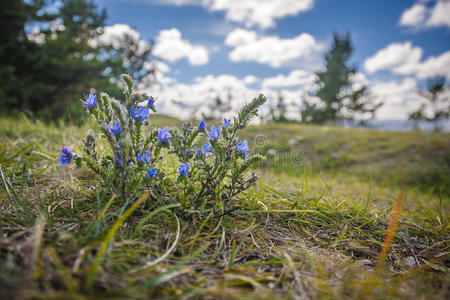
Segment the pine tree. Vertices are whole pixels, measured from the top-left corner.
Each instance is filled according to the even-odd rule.
[[[36,44],[28,39],[25,28],[28,23],[33,22],[46,22],[54,17],[48,14],[37,14],[45,5],[47,1],[43,0],[24,1],[12,0],[1,0],[0,5],[0,36],[0,104],[3,110],[15,109],[23,107],[23,101],[30,93],[29,89],[31,78],[30,73],[33,69],[32,67],[36,59],[38,48]]]
[[[374,98],[370,94],[367,87],[363,86],[355,91],[353,87],[352,78],[356,73],[356,67],[350,65],[350,58],[354,50],[352,45],[350,33],[342,34],[335,33],[333,37],[333,43],[330,51],[325,54],[325,70],[316,73],[318,79],[316,82],[319,88],[315,96],[320,99],[320,103],[312,103],[306,100],[302,114],[302,120],[308,122],[323,123],[329,121],[335,123],[341,120],[348,119],[352,120],[357,119],[364,120],[368,118],[373,118],[375,111],[382,105],[374,102]]]
[[[94,3],[89,0],[63,0],[58,14],[58,18],[53,21],[53,26],[43,32],[45,36],[45,42],[40,47],[40,54],[39,61],[33,66],[39,74],[39,83],[29,102],[29,106],[32,111],[38,111],[47,118],[63,114],[72,104],[71,113],[75,118],[82,115],[82,109],[79,103],[83,92],[87,93],[91,87],[96,86],[101,91],[105,91],[115,96],[121,95],[115,82],[124,71],[122,58],[114,55],[105,55],[109,49],[102,47],[94,47],[90,43],[101,31],[106,19],[106,11],[98,12]]]
[[[115,97],[120,96],[121,92],[116,83],[122,73],[129,73],[139,79],[153,71],[145,65],[151,54],[150,46],[142,47],[136,41],[125,38],[123,45],[115,49],[109,45],[100,45],[93,43],[102,33],[106,18],[106,12],[98,10],[93,0],[61,0],[58,12],[51,14],[45,12],[48,4],[52,4],[54,0],[0,0],[0,27],[9,29],[0,33],[0,73],[2,80],[0,84],[0,104],[7,110],[26,110],[48,119],[52,119],[63,116],[69,108],[71,118],[80,118],[84,116],[80,103],[83,93],[89,93],[90,89],[95,86],[98,92],[103,91]]]

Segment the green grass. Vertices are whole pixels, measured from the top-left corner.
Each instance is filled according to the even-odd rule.
[[[98,178],[86,169],[57,166],[57,156],[62,144],[80,152],[82,138],[88,127],[80,128],[64,124],[50,125],[32,121],[24,117],[15,120],[4,117],[0,119],[0,182],[2,186],[0,193],[0,295],[1,299],[46,298],[113,298],[300,299],[445,299],[449,297],[449,243],[450,134],[411,132],[406,133],[283,124],[267,124],[246,129],[242,136],[250,141],[252,151],[268,154],[268,159],[260,168],[261,179],[255,186],[233,201],[234,212],[224,216],[211,216],[202,219],[178,217],[174,206],[160,207],[145,194],[135,203],[127,208],[102,187]],[[389,225],[393,204],[404,199],[398,227]],[[395,235],[385,261],[379,261],[379,255],[388,231]],[[180,121],[159,115],[153,118],[154,126],[178,126]],[[331,153],[339,153],[339,159],[330,159]]]

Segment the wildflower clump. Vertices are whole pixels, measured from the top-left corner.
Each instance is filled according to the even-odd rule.
[[[155,98],[134,90],[134,83],[129,75],[124,75],[124,100],[117,100],[102,92],[97,102],[96,96],[91,94],[85,98],[84,104],[88,113],[94,118],[98,126],[97,130],[89,130],[85,139],[83,153],[77,156],[64,146],[60,158],[60,165],[68,164],[74,159],[79,167],[84,163],[102,178],[104,187],[120,197],[125,202],[133,202],[145,191],[151,192],[152,200],[162,205],[177,204],[181,211],[198,213],[225,212],[225,206],[232,198],[250,187],[253,182],[257,180],[257,175],[247,172],[263,157],[250,153],[247,141],[238,141],[237,132],[246,127],[251,117],[255,116],[259,107],[267,100],[261,95],[245,106],[233,120],[225,119],[223,124],[208,126],[203,119],[197,127],[187,123],[181,128],[151,128],[151,112],[155,112]]]

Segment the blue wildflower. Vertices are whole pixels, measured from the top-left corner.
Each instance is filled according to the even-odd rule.
[[[154,104],[156,100],[153,96],[150,96],[150,98],[147,102],[147,107],[154,108]]]
[[[122,131],[121,130],[120,123],[118,121],[114,121],[113,124],[113,126],[109,125],[109,129],[112,134],[116,135],[120,135]]]
[[[158,139],[163,143],[167,143],[172,136],[168,130],[166,129],[168,128],[162,128],[164,129],[159,128],[158,131]]]
[[[212,148],[210,143],[208,142],[203,145],[204,150],[205,154],[207,152],[212,152]]]
[[[338,159],[339,158],[339,154],[337,153],[333,153],[329,156],[333,159]]]
[[[249,149],[247,140],[242,141],[244,142],[238,143],[237,150],[237,151],[241,152],[244,156],[246,158],[247,158]]]
[[[73,157],[73,154],[71,150],[70,150],[65,146],[63,146],[61,150],[62,154],[59,156],[60,160],[60,165],[63,165],[70,164],[71,161]]]
[[[95,95],[91,93],[87,96],[85,94],[84,99],[85,97],[84,105],[89,108],[93,108],[97,107],[96,100],[96,95]]]
[[[209,133],[208,131],[208,136],[213,139],[215,140],[219,139],[220,135],[220,130],[221,130],[220,126],[211,126],[210,129]]]
[[[178,170],[181,176],[183,176],[187,174],[189,170],[189,164],[187,163],[182,163],[180,167],[179,166]]]
[[[121,167],[119,166],[123,165],[124,160],[122,156],[118,157],[119,156],[115,156],[115,163],[116,167]]]
[[[157,168],[153,168],[151,169],[147,172],[147,176],[149,180],[150,179],[157,174],[158,170]]]
[[[129,109],[130,116],[135,119],[137,118],[137,111],[135,107],[133,107]]]
[[[148,150],[144,153],[146,154],[140,155],[142,154],[137,154],[136,159],[137,161],[141,161],[147,163],[147,165],[150,161],[151,152],[152,151]]]
[[[206,130],[206,124],[205,120],[202,120],[199,125],[198,128],[199,130],[204,131]]]
[[[149,116],[150,110],[146,107],[138,107],[137,119],[138,118],[140,120],[144,120],[149,118]]]
[[[152,168],[147,172],[147,176],[149,180],[150,179],[158,173],[158,169],[156,168]]]
[[[230,119],[226,119],[225,117],[224,122],[224,127],[229,127],[230,125],[231,120]]]
[[[144,120],[149,118],[149,115],[150,111],[148,107],[141,107],[143,106],[136,108],[134,107],[130,108],[129,113],[130,111],[130,116],[135,119]]]
[[[200,156],[204,155],[204,153],[201,149],[197,149],[195,153],[196,156]]]
[[[193,151],[187,150],[186,151],[186,155],[189,156],[192,152]]]

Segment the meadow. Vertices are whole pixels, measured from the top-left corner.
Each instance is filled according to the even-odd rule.
[[[270,123],[247,127],[240,136],[249,141],[250,151],[263,154],[266,158],[255,171],[260,177],[251,188],[232,199],[233,210],[222,216],[182,219],[175,218],[170,207],[157,207],[143,194],[139,200],[125,210],[109,191],[102,188],[99,178],[86,168],[57,165],[61,145],[68,145],[76,152],[81,152],[81,140],[90,124],[79,127],[67,123],[48,124],[20,115],[0,118],[0,173],[2,188],[0,192],[0,298],[5,299],[159,298],[164,299],[402,299],[447,299],[450,295],[449,257],[450,165],[450,134],[429,132],[390,132],[367,129],[346,129],[329,126],[310,126],[291,123]],[[152,115],[151,122],[153,127],[180,126],[182,121],[161,115]]]

